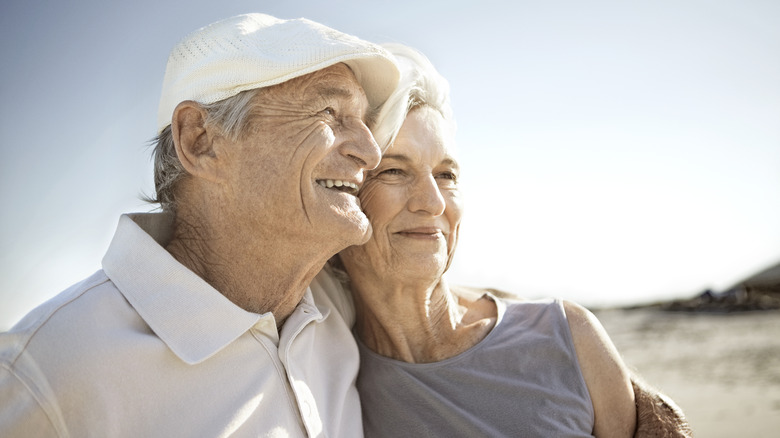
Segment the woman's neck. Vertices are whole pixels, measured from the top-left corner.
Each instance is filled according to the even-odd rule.
[[[444,279],[426,283],[425,281],[396,283],[382,279],[367,280],[353,277],[352,287],[357,314],[356,332],[361,341],[371,350],[384,356],[411,363],[426,363],[439,361],[459,354],[475,345],[485,337],[495,323],[495,304],[482,298],[475,300],[464,299],[453,294]]]

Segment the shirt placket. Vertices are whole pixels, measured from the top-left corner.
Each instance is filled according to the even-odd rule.
[[[304,370],[317,366],[311,362],[318,359],[312,356],[298,357],[291,355],[292,343],[298,345],[309,342],[315,342],[314,338],[307,333],[307,329],[310,324],[315,324],[322,316],[314,306],[302,303],[293,313],[285,323],[284,333],[281,337],[279,352],[279,357],[286,371],[288,381],[292,390],[298,409],[309,437],[319,437],[326,436],[315,398],[308,384],[309,379],[313,377]],[[303,351],[313,351],[315,350],[303,347]]]

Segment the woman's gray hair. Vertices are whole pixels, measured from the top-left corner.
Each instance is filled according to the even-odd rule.
[[[428,58],[418,51],[402,44],[392,43],[387,43],[381,45],[395,56],[401,75],[400,80],[395,90],[380,109],[372,128],[372,132],[377,143],[383,151],[391,145],[397,135],[409,112],[418,107],[425,106],[433,109],[440,113],[445,120],[455,127],[450,100],[450,89],[448,81],[440,75]]]
[[[176,185],[189,174],[182,165],[176,152],[170,124],[161,133],[149,142],[155,146],[152,153],[154,165],[154,177],[156,196],[145,200],[152,203],[159,203],[163,211],[175,213],[176,209]],[[226,99],[210,104],[201,104],[207,115],[204,122],[205,126],[217,127],[225,137],[233,141],[241,139],[249,130],[251,125],[252,101],[261,89],[253,89],[245,91]]]

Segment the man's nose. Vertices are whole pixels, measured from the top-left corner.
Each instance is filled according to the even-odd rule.
[[[342,122],[345,128],[345,138],[339,148],[341,154],[350,158],[359,164],[362,169],[367,170],[371,170],[378,166],[381,159],[381,151],[372,134],[364,122],[359,118],[356,117],[347,118]]]

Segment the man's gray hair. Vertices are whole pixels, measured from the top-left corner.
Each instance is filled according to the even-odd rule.
[[[154,168],[154,177],[156,196],[146,200],[153,203],[159,203],[163,211],[175,213],[177,204],[176,191],[177,184],[189,174],[182,165],[176,152],[170,124],[158,136],[151,141],[154,146],[153,154]],[[207,114],[205,122],[206,126],[217,127],[225,137],[232,141],[238,140],[248,133],[251,125],[252,105],[253,98],[257,95],[260,89],[252,89],[240,93],[232,97],[210,104],[201,104]]]

